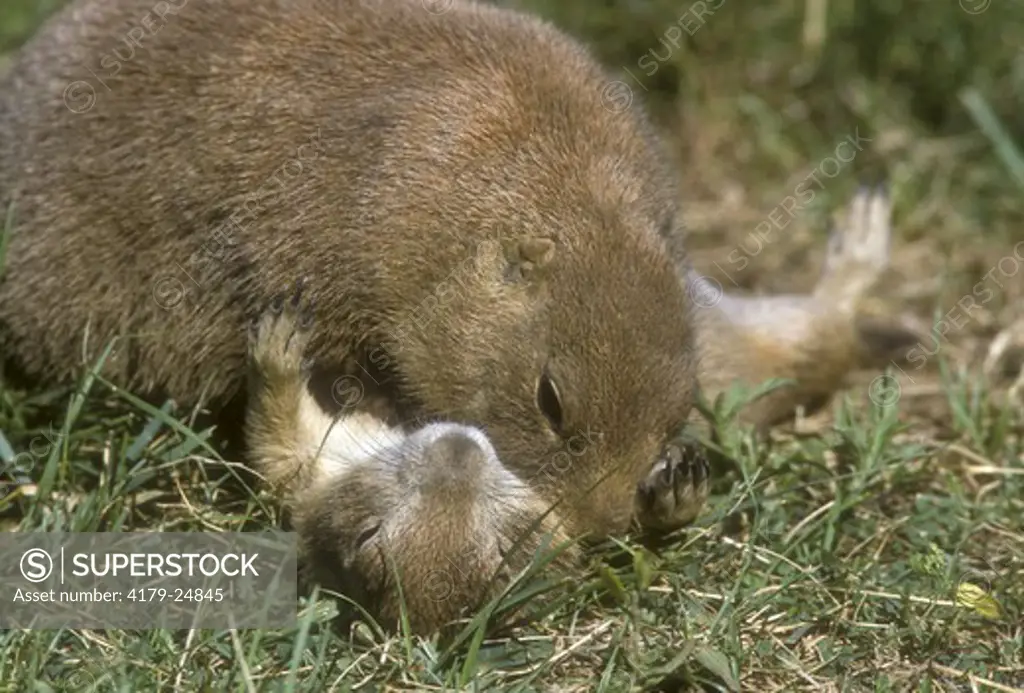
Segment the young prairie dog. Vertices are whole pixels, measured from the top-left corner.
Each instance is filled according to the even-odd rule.
[[[287,502],[309,567],[319,583],[356,601],[384,624],[395,625],[404,609],[414,632],[434,631],[499,592],[542,546],[565,549],[554,565],[568,566],[578,555],[555,515],[531,487],[503,465],[486,435],[476,427],[440,421],[407,433],[365,412],[344,411],[336,419],[320,408],[308,389],[309,362],[304,359],[313,319],[303,312],[301,288],[288,300],[279,300],[255,322],[250,341],[250,394],[247,435],[253,463],[268,485]]]
[[[294,521],[313,572],[322,583],[358,602],[386,627],[395,626],[403,605],[414,632],[433,632],[494,596],[531,558],[545,538],[555,548],[569,539],[559,516],[527,483],[505,467],[481,429],[440,421],[408,433],[365,413],[345,412],[336,422],[319,407],[308,392],[308,367],[302,366],[311,324],[300,321],[301,302],[298,293],[289,301],[280,300],[260,318],[250,345],[250,403],[248,439],[255,466],[293,509]],[[861,190],[851,202],[845,222],[832,234],[821,280],[811,295],[748,297],[706,294],[697,298],[707,312],[700,314],[701,386],[712,396],[734,383],[753,387],[773,377],[791,377],[797,382],[749,407],[746,418],[758,423],[781,419],[796,406],[820,403],[837,388],[843,375],[858,362],[855,304],[888,264],[890,209],[885,192]],[[708,493],[708,469],[702,456],[688,457],[682,448],[673,448],[660,459],[637,488],[636,520],[649,527],[659,527],[659,518],[689,521],[696,516]],[[566,568],[581,556],[572,543],[555,565]],[[710,291],[713,286],[691,271],[687,277],[694,291]],[[509,550],[523,537],[517,551]]]

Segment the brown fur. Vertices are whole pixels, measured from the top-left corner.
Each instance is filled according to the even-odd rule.
[[[708,400],[737,383],[751,388],[773,377],[792,381],[745,407],[742,417],[762,430],[792,417],[795,409],[802,406],[809,413],[821,407],[842,384],[849,372],[874,354],[888,351],[885,341],[906,341],[911,333],[894,325],[886,334],[871,334],[858,320],[857,307],[860,299],[888,266],[891,237],[891,204],[884,186],[873,190],[863,187],[851,198],[843,217],[833,226],[819,281],[810,294],[749,297],[728,296],[691,270],[686,275],[690,294],[698,298],[694,316],[700,359],[698,379]]]
[[[85,333],[89,361],[117,334],[124,338],[107,374],[122,384],[191,402],[204,391],[224,401],[245,386],[247,314],[300,276],[308,277],[319,319],[307,347],[323,373],[347,372],[359,363],[404,417],[461,423],[484,431],[494,450],[453,443],[405,446],[397,458],[378,457],[378,467],[324,479],[310,464],[309,442],[323,437],[327,415],[315,406],[298,371],[274,372],[271,358],[250,387],[249,438],[256,466],[296,509],[299,529],[321,568],[346,560],[363,588],[386,581],[385,563],[360,549],[366,521],[379,518],[385,552],[414,583],[468,546],[482,572],[497,568],[498,545],[553,504],[562,502],[550,528],[561,536],[621,532],[635,516],[647,526],[669,529],[694,519],[707,495],[707,468],[674,453],[673,439],[689,419],[695,383],[710,397],[736,382],[756,385],[770,376],[794,377],[800,382],[747,409],[748,419],[765,426],[834,390],[855,360],[855,330],[842,287],[850,276],[874,276],[885,262],[837,253],[819,293],[809,297],[728,298],[709,306],[693,306],[697,279],[676,247],[676,179],[637,107],[615,114],[601,101],[607,77],[579,45],[538,20],[491,7],[456,2],[445,14],[431,14],[416,0],[191,0],[137,40],[131,57],[124,42],[156,7],[150,0],[78,0],[43,28],[0,79],[0,194],[17,205],[0,296],[0,350],[33,377],[60,381],[81,369]],[[482,481],[504,473],[527,485],[516,506],[476,535],[465,519],[478,508],[498,508]],[[430,627],[490,593],[482,582],[459,582],[450,603],[439,609],[422,590],[408,596],[418,623]],[[392,428],[361,404],[346,419],[371,441]],[[402,515],[408,495],[429,490],[420,512]],[[89,79],[97,101],[78,114],[82,86]],[[396,604],[377,594],[380,612],[393,617]],[[549,421],[552,400],[563,409],[560,427]],[[308,386],[330,389],[330,378]]]
[[[262,318],[250,346],[250,399],[247,432],[252,461],[275,491],[293,507],[295,523],[317,580],[363,605],[381,623],[391,627],[404,610],[414,631],[432,632],[497,594],[537,551],[543,537],[558,546],[567,539],[557,507],[549,508],[526,482],[504,467],[482,430],[440,422],[406,433],[365,412],[344,412],[336,422],[320,409],[307,389],[308,369],[302,367],[309,326],[297,321],[300,293],[289,302],[277,301]],[[887,197],[864,191],[853,198],[845,225],[832,236],[823,275],[812,294],[745,298],[708,294],[708,282],[691,271],[686,282],[702,309],[696,312],[703,358],[700,363],[701,383],[710,399],[734,384],[756,385],[771,375],[796,381],[747,407],[745,417],[763,427],[786,416],[795,404],[814,406],[833,392],[862,349],[855,326],[855,301],[886,264],[890,215]],[[670,444],[638,486],[634,516],[647,528],[669,530],[694,519],[708,497],[708,470],[705,458],[680,444]],[[564,568],[580,557],[572,547],[555,564]]]
[[[693,371],[689,303],[657,229],[674,220],[676,184],[637,109],[617,115],[602,105],[603,73],[579,45],[536,19],[491,7],[457,2],[446,14],[430,14],[417,0],[328,2],[319,0],[191,1],[147,37],[113,77],[103,73],[92,109],[73,114],[63,102],[64,86],[84,77],[152,7],[150,0],[79,0],[51,21],[19,54],[0,91],[1,188],[17,202],[0,305],[6,349],[34,376],[65,378],[81,365],[82,337],[88,324],[93,355],[115,334],[131,335],[109,375],[121,382],[188,401],[208,387],[213,396],[232,394],[244,381],[246,311],[301,276],[309,276],[321,320],[310,353],[328,368],[360,353],[376,362],[414,414],[482,425],[505,462],[552,500],[571,491],[569,523],[598,536],[628,526],[636,484],[690,412]],[[538,378],[547,367],[565,406],[563,426],[556,432],[535,404]],[[600,438],[558,475],[539,473],[572,437],[589,430]],[[290,161],[295,177],[246,208],[253,192]],[[168,282],[191,283],[200,284],[173,310],[163,310]]]
[[[247,433],[253,464],[291,509],[307,562],[317,582],[357,602],[385,627],[393,626],[404,611],[414,632],[433,632],[501,591],[536,553],[559,552],[554,564],[566,568],[579,558],[578,550],[567,539],[556,513],[523,481],[503,466],[485,435],[476,428],[437,422],[407,434],[364,412],[344,412],[335,421],[317,405],[307,387],[308,369],[303,367],[309,325],[299,321],[300,300],[298,296],[261,317],[250,344],[250,399]]]

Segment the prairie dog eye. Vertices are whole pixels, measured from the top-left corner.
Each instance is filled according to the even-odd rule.
[[[563,411],[560,394],[556,384],[545,369],[538,380],[536,394],[536,403],[539,410],[547,419],[553,431],[560,434],[563,426]]]

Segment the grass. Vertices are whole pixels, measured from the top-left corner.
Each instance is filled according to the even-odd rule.
[[[11,691],[210,691],[347,690],[361,682],[386,690],[694,690],[802,690],[896,691],[961,690],[1012,690],[1024,686],[1023,467],[996,462],[1021,458],[1021,420],[988,404],[976,381],[952,373],[944,384],[956,416],[943,437],[917,433],[895,407],[870,406],[865,391],[838,404],[831,428],[817,433],[778,433],[765,445],[725,420],[717,428],[719,447],[737,466],[719,477],[711,510],[694,526],[657,551],[626,540],[620,552],[600,551],[594,569],[567,584],[529,576],[511,589],[505,601],[514,601],[533,590],[547,590],[549,615],[534,625],[496,636],[471,623],[455,642],[384,636],[371,623],[341,634],[331,628],[334,602],[313,595],[302,601],[299,627],[282,631],[9,631],[0,636],[0,685]],[[111,531],[145,528],[175,531],[272,527],[278,523],[271,498],[229,489],[233,469],[205,448],[207,438],[169,410],[138,407],[98,378],[85,377],[62,416],[43,428],[20,427],[39,405],[53,409],[46,395],[3,392],[3,435],[20,443],[0,443],[0,449],[23,448],[36,436],[56,442],[35,445],[37,467],[25,471],[34,480],[0,503],[10,530]],[[997,602],[971,601],[970,583]]]
[[[990,301],[946,337],[921,371],[891,372],[900,389],[891,406],[876,406],[869,396],[878,368],[851,375],[848,389],[825,411],[758,441],[719,410],[715,442],[722,458],[710,507],[698,522],[655,549],[631,539],[595,553],[593,567],[553,584],[530,574],[507,593],[504,606],[543,591],[545,616],[510,633],[488,631],[478,619],[449,641],[385,635],[365,622],[347,633],[331,628],[334,601],[314,593],[301,601],[299,626],[285,631],[10,631],[0,634],[0,691],[306,691],[339,690],[653,691],[1024,691],[1024,413],[1005,397],[1005,383],[983,379],[978,367],[994,334],[1020,316],[1024,287],[1019,275],[1003,279]],[[843,0],[741,7],[728,0],[649,77],[634,66],[689,6],[653,0],[632,12],[621,2],[559,4],[554,19],[591,42],[610,67],[628,69],[682,159],[694,262],[712,273],[843,138],[858,128],[872,145],[826,185],[779,238],[758,251],[735,282],[751,291],[802,291],[812,285],[824,245],[824,219],[863,176],[884,172],[891,183],[898,229],[892,270],[864,309],[878,318],[909,322],[927,333],[1019,242],[1024,213],[1019,103],[1024,91],[1018,59],[1024,8],[998,0],[976,15],[956,5]],[[235,460],[222,459],[216,433],[196,427],[196,412],[149,406],[94,375],[93,369],[74,390],[22,391],[0,385],[0,461],[30,451],[17,485],[0,502],[0,520],[7,531],[232,530],[280,526],[273,499],[250,483]],[[17,1],[0,10],[0,46],[13,48],[45,13],[41,4]]]

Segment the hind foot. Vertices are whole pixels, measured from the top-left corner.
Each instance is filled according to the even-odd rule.
[[[646,479],[638,484],[636,500],[636,517],[642,527],[649,530],[670,531],[690,523],[698,516],[706,503],[709,493],[710,468],[707,458],[697,446],[676,443],[669,446],[653,466]]]
[[[1008,392],[1010,398],[1024,405],[1024,318],[1014,324],[1000,332],[991,343],[983,365],[984,371],[988,377],[994,380],[1015,379]]]
[[[891,205],[888,193],[882,185],[873,189],[863,185],[850,202],[844,223],[838,228],[833,228],[830,233],[822,275],[814,291],[815,298],[827,301],[839,311],[851,312],[861,297],[877,280],[889,264],[891,236]]]
[[[303,358],[313,320],[312,306],[303,300],[304,283],[300,281],[289,298],[279,294],[251,324],[249,335],[249,352],[250,360],[258,374],[264,378],[275,379],[300,378],[307,373],[311,364]]]

